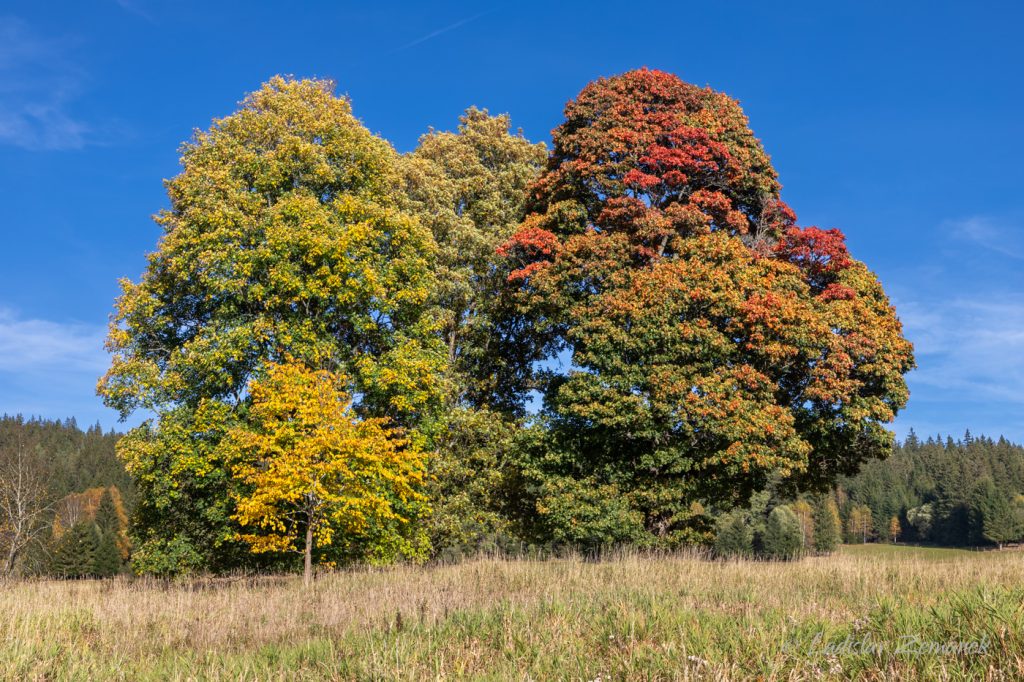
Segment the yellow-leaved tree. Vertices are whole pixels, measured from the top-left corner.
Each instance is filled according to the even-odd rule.
[[[385,419],[360,419],[352,410],[352,398],[344,389],[346,378],[326,370],[312,370],[294,360],[271,365],[265,377],[249,383],[252,402],[247,424],[230,430],[227,444],[232,474],[242,485],[242,492],[236,494],[236,511],[233,517],[244,529],[238,536],[250,546],[252,552],[298,552],[304,556],[304,583],[310,584],[314,551],[338,541],[348,542],[384,527],[408,526],[411,519],[401,511],[424,501],[422,491],[424,463],[420,450],[397,431],[389,428]],[[406,539],[398,551],[414,558],[422,555],[424,547]]]

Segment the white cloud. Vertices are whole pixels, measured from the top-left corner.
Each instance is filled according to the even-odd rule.
[[[148,21],[153,22],[153,18],[149,11],[145,8],[144,3],[136,0],[115,0],[116,4],[124,10],[132,14],[134,14]]]
[[[962,297],[928,304],[917,302],[896,302],[907,335],[914,343],[919,368],[909,377],[911,385],[932,388],[939,392],[915,393],[915,399],[961,401],[997,401],[1001,403],[1024,403],[1024,296],[1017,294],[994,294],[983,297],[968,298]]]
[[[91,374],[95,378],[106,369],[108,359],[103,348],[105,330],[102,326],[76,323],[62,323],[37,319],[21,319],[9,310],[0,309],[0,372],[24,376],[33,375],[46,375],[53,372]]]
[[[1024,259],[1024,233],[1016,226],[1012,220],[1000,220],[987,216],[974,216],[967,218],[947,223],[954,237],[960,240],[970,242],[991,251],[1016,259]]]
[[[0,17],[0,142],[32,150],[78,149],[97,140],[94,130],[71,112],[71,104],[80,93],[86,75],[68,55],[69,46],[65,42],[45,39],[36,34],[26,23],[14,18]]]
[[[19,414],[61,419],[75,417],[81,425],[99,422],[108,428],[117,426],[117,413],[104,407],[95,392],[97,380],[109,365],[109,359],[103,347],[105,329],[100,325],[26,318],[0,306],[0,414]],[[135,425],[144,417],[131,420]]]

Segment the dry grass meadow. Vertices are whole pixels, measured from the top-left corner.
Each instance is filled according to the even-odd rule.
[[[484,559],[448,566],[353,570],[322,576],[308,592],[298,577],[171,582],[131,580],[65,582],[47,581],[0,584],[0,677],[11,680],[427,680],[440,679],[546,680],[829,679],[928,680],[1024,679],[1024,552],[965,552],[865,546],[795,563],[715,562],[695,556],[625,556],[598,562],[569,559],[540,561]]]

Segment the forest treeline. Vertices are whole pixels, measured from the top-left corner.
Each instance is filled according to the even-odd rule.
[[[912,431],[887,459],[867,463],[856,477],[843,479],[834,494],[843,514],[851,543],[865,540],[921,542],[948,545],[997,545],[1024,540],[1024,448],[1002,438],[974,437],[968,431],[962,439],[955,440],[951,437],[931,436],[923,441]]]
[[[129,514],[137,488],[114,451],[120,435],[113,431],[104,432],[98,424],[81,431],[74,419],[59,421],[5,415],[0,418],[0,549],[3,553],[3,574],[50,575],[69,578],[110,576],[125,571],[130,554]]]
[[[850,253],[840,230],[798,225],[765,150],[735,99],[660,71],[642,69],[592,82],[567,104],[549,148],[512,130],[510,117],[470,107],[453,132],[431,130],[405,155],[366,128],[329,81],[274,78],[182,147],[182,171],[166,183],[169,205],[155,217],[164,233],[139,279],[122,281],[107,341],[112,365],[97,387],[106,404],[125,417],[141,411],[148,419],[119,439],[115,449],[132,481],[131,566],[136,572],[162,574],[303,566],[308,580],[314,566],[445,557],[496,548],[721,545],[730,531],[743,551],[781,557],[809,550],[817,517],[819,546],[852,511],[826,493],[893,449],[888,425],[909,398],[904,376],[914,365],[912,348],[876,276]]]
[[[716,514],[714,535],[707,543],[720,556],[790,558],[833,551],[839,543],[892,542],[955,546],[993,546],[1024,541],[1024,448],[1001,438],[974,437],[968,432],[961,440],[933,436],[922,442],[913,432],[886,459],[868,462],[856,476],[843,478],[830,492],[786,497],[776,487],[753,494],[748,506]],[[6,572],[69,578],[107,576],[130,570],[131,541],[129,525],[135,486],[114,452],[119,434],[93,426],[82,432],[72,418],[62,422],[6,416],[0,418],[0,460],[5,532],[0,537]],[[528,539],[516,532],[511,518],[502,518],[501,509],[511,505],[511,499],[491,506],[489,522],[458,532],[435,526],[433,559],[454,560],[483,551],[528,552]],[[31,531],[23,538],[14,537],[12,470],[21,457],[22,501],[33,502],[38,514],[26,527]],[[533,545],[533,551],[553,550],[556,546]],[[465,504],[465,498],[444,500],[449,505]],[[446,519],[462,518],[463,512],[451,512]],[[45,484],[33,490],[33,479]]]

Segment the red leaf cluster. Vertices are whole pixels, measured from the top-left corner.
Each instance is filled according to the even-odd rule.
[[[544,267],[548,263],[558,250],[560,245],[558,237],[546,230],[536,227],[528,227],[518,231],[504,244],[498,250],[498,255],[519,265],[510,274],[508,278],[510,282],[524,281]]]
[[[845,244],[845,235],[838,229],[823,230],[817,227],[799,228],[794,226],[789,229],[775,247],[775,253],[781,258],[797,266],[806,272],[813,285],[817,284],[819,288],[824,289],[833,283],[823,280],[852,265],[852,260]]]

